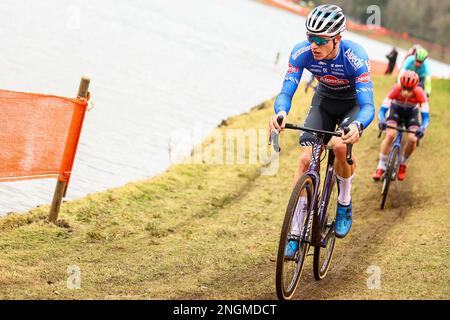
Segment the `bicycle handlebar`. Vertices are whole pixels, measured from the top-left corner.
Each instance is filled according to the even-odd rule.
[[[395,127],[393,126],[387,125],[386,127],[390,129],[394,129],[400,132],[411,133],[415,134],[417,132],[415,131],[409,130],[402,128]]]
[[[275,152],[280,153],[281,151],[281,149],[279,145],[279,141],[278,137],[279,135],[277,132],[273,131],[270,133],[268,145],[272,145],[272,141],[273,143],[273,147],[275,151]],[[284,119],[284,117],[280,116],[278,116],[277,121],[280,126],[281,126]]]
[[[285,126],[286,129],[296,130],[313,133],[329,136],[342,137],[342,131],[333,132],[329,131],[319,130],[305,127],[287,123]],[[273,141],[273,147],[276,152],[281,152],[281,149],[279,145],[279,140],[278,138],[279,134],[275,131],[270,134],[269,140],[269,145],[272,145]],[[353,165],[352,154],[352,149],[353,145],[347,143],[346,156],[346,160],[349,165]],[[278,124],[281,126],[284,120],[284,116],[279,116],[277,119]],[[346,135],[349,131],[350,133],[350,129],[351,128],[346,127],[342,129]]]
[[[352,154],[352,149],[353,145],[351,144],[347,144],[346,155],[346,160],[349,165],[353,165]],[[350,132],[350,128],[348,127],[344,127],[343,129],[345,134],[348,134]]]
[[[314,129],[309,128],[291,124],[287,123],[285,127],[287,129],[298,130],[312,133],[316,133],[328,136],[342,137],[342,132],[333,132],[320,130]]]
[[[387,125],[386,128],[397,130],[397,131],[405,133],[410,133],[414,134],[417,132],[415,131],[409,130],[402,128],[395,127],[393,126]],[[378,138],[380,138],[384,130],[380,130],[379,133]],[[417,142],[417,146],[419,146],[419,143],[420,139],[418,139]]]

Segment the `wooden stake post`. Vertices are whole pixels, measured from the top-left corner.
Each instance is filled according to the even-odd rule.
[[[57,220],[60,209],[63,197],[65,197],[67,189],[67,182],[58,180],[56,186],[49,214],[49,221],[55,223]],[[88,94],[88,90],[91,79],[83,77],[80,83],[77,96],[79,98],[87,98]]]

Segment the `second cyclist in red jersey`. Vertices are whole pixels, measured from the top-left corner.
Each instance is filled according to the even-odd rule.
[[[400,83],[393,86],[387,97],[384,101],[378,115],[380,122],[379,126],[381,130],[385,130],[387,125],[396,127],[402,122],[408,130],[415,131],[415,134],[411,133],[408,134],[408,140],[403,150],[403,154],[401,155],[398,176],[398,180],[404,180],[406,176],[406,167],[408,159],[417,147],[417,139],[423,138],[426,129],[429,125],[429,106],[427,96],[424,90],[418,86],[419,82],[419,77],[414,71],[407,71],[401,76]],[[380,159],[376,171],[373,175],[374,180],[379,181],[383,175],[386,169],[386,164],[391,147],[396,135],[396,130],[387,127],[386,136],[381,144],[380,151]],[[419,112],[421,113],[422,125],[419,120]],[[389,111],[387,117],[386,116],[386,111]]]

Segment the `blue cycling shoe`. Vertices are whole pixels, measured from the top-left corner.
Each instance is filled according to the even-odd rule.
[[[336,220],[335,225],[335,233],[336,237],[341,239],[345,237],[349,232],[351,228],[352,224],[352,203],[348,206],[343,206],[338,203],[337,208]]]
[[[291,237],[290,239],[289,237],[287,244],[286,243],[285,255],[285,259],[288,260],[295,260],[296,253],[298,252],[299,246],[299,240],[293,237]]]

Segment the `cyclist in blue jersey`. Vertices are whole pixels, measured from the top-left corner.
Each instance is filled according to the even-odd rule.
[[[312,10],[306,20],[307,40],[295,46],[290,57],[289,66],[282,89],[275,102],[274,108],[276,114],[269,120],[269,131],[282,131],[289,113],[293,96],[297,89],[304,69],[309,70],[315,76],[319,83],[313,98],[304,126],[320,130],[334,131],[337,125],[342,127],[347,125],[351,131],[340,138],[333,138],[332,143],[336,157],[335,167],[339,188],[335,233],[337,237],[342,238],[346,236],[350,230],[352,223],[351,185],[355,170],[355,164],[351,166],[346,163],[346,144],[357,144],[363,131],[372,122],[375,112],[373,96],[373,88],[370,73],[370,66],[367,54],[361,46],[351,41],[342,40],[341,33],[345,30],[346,20],[341,8],[335,5],[320,5]],[[317,141],[314,135],[304,132],[300,137],[300,158],[299,165],[293,180],[294,185],[307,169],[310,163],[312,150],[310,146]],[[298,248],[298,239],[301,231],[293,229],[292,234],[286,248],[286,257],[294,256]],[[284,116],[284,121],[280,127],[277,122],[278,116]],[[294,215],[294,219],[300,218]]]
[[[428,56],[428,51],[425,49],[420,47],[416,49],[415,54],[406,58],[400,71],[398,79],[398,83],[400,83],[400,78],[403,73],[408,70],[413,71],[418,74],[420,79],[419,86],[424,89],[428,98],[430,95],[432,90],[431,81],[431,70],[429,65],[429,61],[427,60]]]

